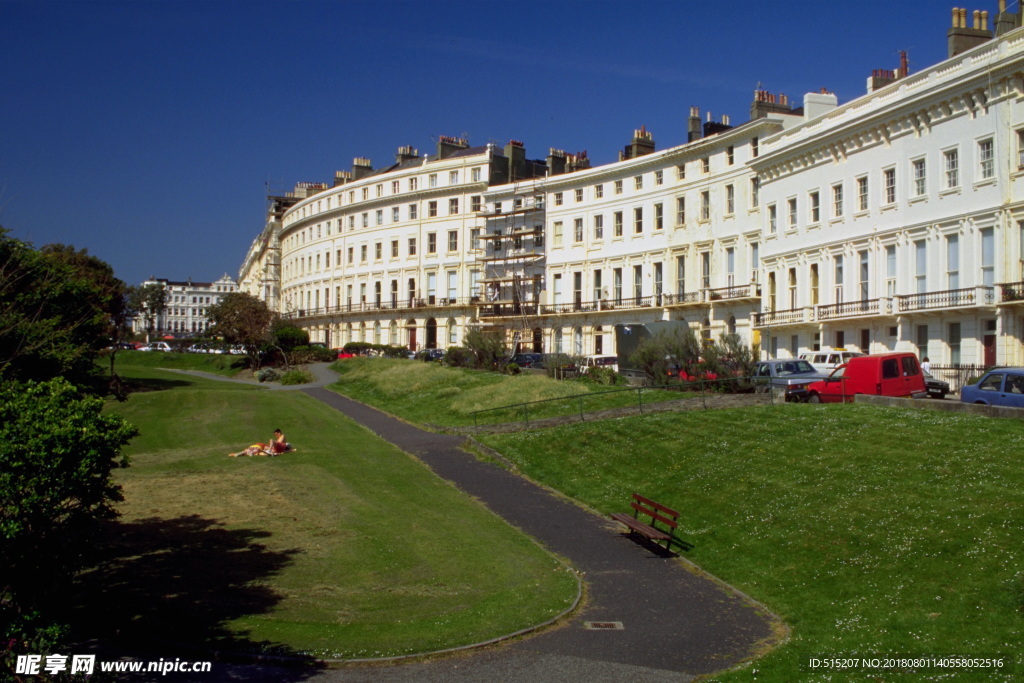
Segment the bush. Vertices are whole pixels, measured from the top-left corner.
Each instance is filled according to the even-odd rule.
[[[508,356],[503,333],[485,332],[473,329],[466,336],[464,345],[475,356],[475,367],[480,369],[495,370],[499,368],[502,362]]]
[[[511,362],[503,366],[502,370],[503,374],[511,375],[515,375],[520,374],[521,370],[519,365]]]
[[[256,377],[259,382],[271,382],[279,379],[280,375],[274,368],[261,368],[256,374]]]
[[[450,347],[446,353],[443,361],[445,365],[456,367],[473,367],[475,363],[476,358],[472,351],[466,348],[460,347]]]
[[[582,375],[582,379],[586,381],[602,385],[614,386],[628,383],[627,379],[611,368],[609,367],[594,367]]]
[[[381,345],[377,347],[383,357],[388,358],[407,358],[409,350],[405,347],[401,346],[393,346]]]
[[[301,346],[296,348],[289,354],[290,364],[301,364],[319,362],[331,362],[337,359],[337,353],[333,351],[320,346]]]
[[[272,330],[272,343],[280,348],[286,353],[309,344],[309,333],[291,323],[279,320],[275,324]]]
[[[304,370],[292,370],[280,376],[280,384],[285,385],[294,385],[311,383],[315,380],[310,373]]]

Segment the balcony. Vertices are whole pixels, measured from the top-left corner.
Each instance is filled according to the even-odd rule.
[[[755,299],[760,298],[760,287],[755,283],[731,286],[718,288],[709,288],[704,290],[706,297],[708,301],[736,300],[737,299]]]
[[[775,325],[807,323],[815,321],[814,308],[809,307],[772,311],[767,311],[754,314],[754,323],[755,327],[765,327]]]
[[[1000,290],[1000,305],[1024,305],[1024,281],[1019,282],[997,284]]]
[[[817,305],[815,319],[821,321],[845,318],[884,315],[890,314],[890,299],[867,299],[857,301],[832,304]]]
[[[905,313],[921,311],[930,311],[938,309],[957,308],[980,305],[993,305],[995,301],[994,287],[979,286],[975,287],[907,295],[898,295],[893,298],[893,313]]]
[[[420,298],[417,297],[376,302],[357,302],[331,307],[324,307],[309,309],[299,309],[282,314],[282,318],[295,320],[334,316],[342,316],[355,313],[370,313],[382,311],[395,311],[436,308],[456,308],[478,305],[482,299],[478,296],[453,298],[447,297],[428,296]]]

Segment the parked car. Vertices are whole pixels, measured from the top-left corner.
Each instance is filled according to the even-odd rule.
[[[1005,367],[989,370],[976,384],[963,386],[960,391],[961,401],[966,403],[1014,407],[1024,407],[1024,367]]]
[[[434,361],[439,361],[443,359],[445,354],[445,350],[433,348],[431,349],[424,349],[416,354],[417,358],[427,362]]]
[[[596,367],[608,368],[615,372],[618,372],[618,357],[615,355],[595,355],[586,355],[581,364],[581,372],[585,373]]]
[[[542,362],[543,355],[539,353],[520,353],[514,355],[510,362],[515,364],[521,368],[542,367]]]
[[[774,391],[786,401],[805,401],[809,398],[808,385],[826,377],[805,360],[793,359],[771,359],[773,360],[760,361],[755,365],[753,381],[756,391],[761,392]]]
[[[799,359],[807,361],[821,374],[827,375],[835,369],[848,361],[852,358],[868,355],[860,352],[848,351],[844,349],[827,349],[819,351],[806,352],[799,355]]]
[[[950,391],[950,384],[943,380],[934,377],[927,371],[923,370],[928,396],[932,398],[943,399]]]
[[[914,353],[890,353],[885,354],[855,356],[835,370],[825,379],[811,383],[808,387],[808,399],[811,403],[852,401],[854,396],[858,394],[921,398],[928,396],[923,373]]]
[[[149,351],[170,352],[173,350],[167,342],[151,342],[150,344],[142,346],[137,349],[140,351]]]

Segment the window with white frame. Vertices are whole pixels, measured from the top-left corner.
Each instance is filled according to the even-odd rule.
[[[619,211],[613,213],[613,228],[615,237],[621,237],[623,234],[623,212]]]
[[[662,230],[664,226],[663,217],[663,203],[658,203],[654,205],[654,230]]]
[[[594,239],[599,240],[603,239],[603,220],[604,216],[602,214],[598,214],[593,217],[593,223]]]
[[[574,190],[574,197],[576,203],[581,203],[583,200],[583,188],[578,188]]]
[[[684,180],[686,177],[686,168],[685,163],[676,166],[676,172],[677,180]],[[1022,139],[1024,139],[1024,130],[1021,130]],[[1022,162],[1022,167],[1024,167],[1024,162]]]
[[[710,173],[710,157],[705,156],[701,160],[701,169],[703,173]]]
[[[639,190],[643,189],[643,178],[642,174],[634,177],[635,190]]]
[[[623,180],[615,180],[614,183],[614,194],[622,194],[623,190]]]
[[[943,152],[945,187],[947,189],[959,187],[959,158],[957,149],[950,149]]]
[[[457,215],[459,212],[459,198],[449,198],[449,215]]]
[[[676,224],[679,226],[684,226],[686,222],[686,206],[685,197],[678,197],[676,204],[677,205],[676,210],[677,215],[676,220]]]
[[[959,239],[958,235],[948,235],[946,239],[946,257],[946,269],[947,289],[953,290],[960,288],[959,273],[960,258],[959,255]]]
[[[710,218],[710,190],[705,190],[701,192],[700,219],[702,221],[708,221]]]
[[[895,168],[883,169],[883,179],[884,201],[885,204],[894,204],[896,201],[896,173]]]
[[[979,176],[981,180],[989,179],[994,177],[994,149],[993,140],[989,138],[978,143]]]
[[[654,174],[654,179],[655,185],[662,185],[664,181],[664,175],[662,170],[657,170]]]
[[[735,212],[735,188],[733,184],[726,185],[726,214],[731,215]]]
[[[436,188],[438,185],[438,179],[437,174],[430,174],[428,177],[428,188]]]
[[[758,177],[754,177],[750,179],[750,208],[757,208],[759,205],[759,192],[760,182]]]
[[[574,221],[574,241],[578,243],[583,241],[584,231],[582,218],[575,218]]]
[[[562,247],[563,231],[563,221],[555,221],[552,225],[553,230],[552,233],[552,246],[557,247]]]
[[[985,228],[980,231],[981,243],[981,284],[985,286],[994,286],[995,282],[995,257],[994,228]]]
[[[809,214],[809,222],[816,225],[820,220],[820,193],[817,191],[813,191],[808,194]]]
[[[888,245],[885,247],[886,269],[886,295],[891,298],[895,296],[896,292],[896,271],[897,267],[896,252],[896,245]]]
[[[472,182],[480,182],[482,177],[482,173],[481,168],[477,167],[471,169],[471,178]]]
[[[391,184],[391,193],[394,194],[398,194],[400,191],[399,186],[399,182],[398,180],[394,180]]]
[[[926,194],[927,175],[926,160],[922,158],[912,161],[913,187],[915,197],[920,197]]]
[[[925,240],[919,240],[914,242],[915,261],[915,282],[916,294],[923,294],[927,292],[927,244]]]
[[[455,170],[449,172],[449,185],[454,185],[458,184],[459,180],[459,171]]]
[[[391,219],[393,223],[399,222],[400,218],[400,212],[399,207],[393,207],[392,210],[392,219]]]
[[[844,195],[842,183],[838,183],[832,186],[832,214],[834,218],[841,218],[844,214]]]
[[[556,192],[553,197],[555,206],[559,206],[563,205],[564,201],[562,192]]]
[[[864,176],[857,178],[858,211],[867,211],[869,206],[868,189],[868,180],[867,176]]]
[[[603,198],[604,194],[604,184],[598,184],[593,187],[595,199],[599,199]]]
[[[418,188],[418,178],[412,177],[408,179],[409,191],[416,191]]]
[[[772,204],[767,207],[768,209],[767,219],[768,223],[768,230],[769,234],[775,234],[777,231],[777,210],[775,204]]]
[[[834,303],[842,303],[843,299],[844,277],[844,258],[842,254],[835,255],[834,266]]]
[[[458,250],[458,230],[449,230],[448,233],[448,252],[454,252]]]
[[[379,209],[375,211],[375,224],[378,226],[383,225],[384,220],[383,219],[383,209]]]
[[[638,234],[643,232],[643,211],[642,207],[634,207],[634,233]]]
[[[797,200],[795,197],[787,199],[787,229],[791,230],[796,229],[798,221],[797,208]]]
[[[1024,170],[1024,129],[1016,130],[1017,148],[1018,170]]]

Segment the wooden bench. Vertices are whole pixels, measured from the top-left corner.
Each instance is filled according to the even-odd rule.
[[[673,540],[677,540],[674,533],[678,525],[679,512],[638,494],[632,494],[631,506],[634,511],[632,515],[625,513],[610,513],[611,518],[625,525],[633,532],[653,541],[666,541],[665,549],[669,551]],[[650,525],[639,520],[641,514],[651,519]],[[657,522],[662,522],[668,529],[658,528]]]

